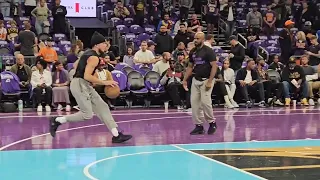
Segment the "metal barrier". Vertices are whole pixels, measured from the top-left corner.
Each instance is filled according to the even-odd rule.
[[[218,26],[218,40],[220,43],[220,34],[225,33],[226,32],[227,24],[225,21],[220,18],[219,17]]]
[[[239,42],[243,45],[245,49],[247,49],[248,43],[247,39],[242,35],[239,33],[238,32],[237,37]]]
[[[262,47],[260,46],[259,45],[257,53],[257,57],[263,58],[267,63],[269,60],[269,55],[270,55],[268,51]]]

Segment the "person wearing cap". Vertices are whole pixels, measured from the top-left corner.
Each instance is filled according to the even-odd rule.
[[[39,53],[38,55],[43,57],[45,61],[49,63],[53,63],[57,61],[58,60],[58,56],[56,51],[53,47],[53,43],[54,43],[52,38],[50,37],[44,42],[45,46],[41,48],[40,49]]]
[[[114,120],[112,116],[108,105],[95,90],[92,86],[92,84],[98,85],[109,86],[113,87],[118,85],[117,81],[109,80],[101,80],[95,76],[94,77],[95,72],[99,67],[100,62],[99,57],[104,57],[104,53],[107,49],[107,43],[105,37],[98,32],[94,32],[91,38],[91,49],[86,50],[80,58],[78,63],[74,77],[71,82],[70,89],[72,93],[78,104],[80,111],[74,114],[60,117],[54,117],[50,118],[50,122],[49,127],[51,136],[55,137],[58,127],[63,124],[69,122],[77,122],[92,119],[94,112],[99,118],[108,128],[111,132],[113,136],[112,143],[122,143],[132,138],[132,135],[125,135],[118,131],[118,126]]]
[[[245,58],[245,49],[238,41],[237,37],[233,35],[231,37],[230,35],[229,41],[231,45],[231,48],[229,56],[230,62],[230,68],[231,68],[235,71],[241,69],[242,64]]]
[[[308,92],[308,87],[306,83],[306,77],[302,67],[297,65],[296,62],[296,58],[292,57],[289,58],[288,66],[285,67],[282,72],[282,81],[284,89],[285,102],[285,106],[290,106],[291,99],[290,97],[290,93],[296,92],[300,94],[302,98],[301,103],[303,105],[309,105],[307,100]]]
[[[310,40],[311,44],[306,52],[310,57],[310,59],[309,64],[315,68],[313,69],[317,69],[320,63],[320,45],[318,41],[316,35],[315,37],[314,35],[310,37]]]
[[[279,39],[280,46],[281,50],[281,62],[286,65],[287,65],[290,57],[293,53],[293,34],[290,30],[294,27],[295,23],[293,21],[289,20],[288,19],[285,23],[285,25],[284,29],[280,32]]]

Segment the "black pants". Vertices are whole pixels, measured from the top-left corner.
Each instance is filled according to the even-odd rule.
[[[43,93],[45,98],[44,100],[46,104],[47,105],[51,105],[52,99],[52,88],[48,86],[48,87],[43,88],[41,87],[37,87],[33,89],[33,98],[35,99],[36,105],[38,105],[42,103],[42,95]]]
[[[216,81],[215,87],[218,88],[217,91],[217,95],[222,97],[222,98],[226,95],[228,95],[227,92],[225,84],[225,82],[221,81],[217,82]]]
[[[144,16],[139,14],[137,14],[134,18],[135,24],[137,24],[141,26],[142,28],[144,24]]]
[[[181,96],[182,98],[185,94],[185,91],[182,84],[174,83],[170,83],[166,88],[166,93],[167,91],[169,95],[171,100],[173,101],[173,105],[178,106],[176,105],[180,106],[182,105]]]
[[[189,8],[185,7],[180,7],[180,19],[183,19],[188,20]]]
[[[32,16],[31,15],[32,10],[36,8],[36,6],[25,6],[25,12],[24,16],[28,17]]]
[[[266,91],[266,95],[265,95],[267,99],[269,98],[273,98],[273,96],[271,97],[272,92],[273,94],[277,99],[281,99],[282,98],[283,88],[283,84],[281,83],[277,83],[270,81],[266,81],[264,82],[263,83],[264,88]]]
[[[245,100],[246,101],[250,101],[249,94],[249,93],[252,94],[256,94],[258,89],[259,91],[259,97],[261,101],[265,101],[264,88],[262,83],[256,83],[251,86],[249,85],[242,86],[244,87],[240,86],[240,88],[241,92]]]

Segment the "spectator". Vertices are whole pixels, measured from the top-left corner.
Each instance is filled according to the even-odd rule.
[[[113,46],[112,43],[112,39],[110,38],[107,39],[108,47],[108,51],[112,52],[114,57],[115,57],[116,60],[120,60],[119,49],[117,46]]]
[[[297,32],[295,40],[295,46],[294,55],[300,56],[304,54],[306,49],[307,44],[306,37],[305,33],[302,31],[298,31],[300,32]]]
[[[67,63],[66,61],[67,65],[69,63],[75,63],[75,62],[78,58],[79,50],[79,46],[77,44],[73,44],[73,46],[72,44],[69,52],[66,58],[67,59]]]
[[[10,15],[10,1],[6,0],[2,0],[1,2],[0,0],[0,8],[1,6],[0,10],[2,13],[4,17],[9,17]]]
[[[77,40],[76,43],[77,46],[79,47],[78,58],[80,58],[84,52],[84,46],[82,41],[81,40]]]
[[[57,109],[58,111],[63,109],[62,103],[65,103],[66,105],[66,110],[68,113],[71,109],[70,105],[69,90],[69,85],[70,81],[68,76],[68,72],[63,68],[63,64],[62,63],[57,61],[58,62],[55,62],[53,67],[52,70],[52,80],[53,82],[52,87],[53,85],[52,92],[53,102],[56,106],[57,104]]]
[[[7,31],[8,35],[8,41],[14,42],[16,40],[14,39],[18,37],[18,28],[16,22],[13,20],[12,20],[9,22],[10,26]]]
[[[239,70],[241,67],[245,57],[245,50],[243,46],[239,43],[236,36],[230,36],[229,40],[231,45],[231,48],[229,56],[230,62],[230,68],[231,68],[235,71]]]
[[[228,98],[230,102],[234,108],[238,108],[239,106],[234,100],[235,90],[236,92],[235,75],[234,70],[230,68],[230,61],[229,59],[225,59],[223,63],[223,67],[221,73],[222,74],[226,89],[228,97]]]
[[[178,43],[183,42],[185,45],[188,44],[188,43],[193,41],[194,37],[193,33],[187,32],[187,26],[183,23],[181,24],[180,25],[180,29],[177,34],[176,36],[175,34],[174,41],[174,47],[175,49],[178,45]]]
[[[150,20],[150,24],[155,25],[153,26],[157,27],[161,18],[161,12],[162,6],[161,8],[162,3],[161,5],[161,0],[148,0],[150,1],[149,4],[149,8]]]
[[[66,7],[61,5],[61,0],[55,0],[55,5],[52,9],[53,23],[53,32],[58,34],[59,33],[65,34],[66,32],[67,25],[66,24],[66,19],[67,11]]]
[[[46,1],[44,0],[40,0],[40,6],[39,6],[32,10],[31,15],[36,18],[35,27],[38,35],[40,35],[42,33],[47,33],[48,35],[49,31],[50,23],[49,24],[48,18],[50,11],[45,5],[46,5]]]
[[[218,24],[219,18],[219,7],[220,5],[219,0],[209,0],[207,5],[205,7],[206,20],[207,26],[207,33],[209,34],[213,34],[214,30],[214,26]]]
[[[178,57],[178,53],[182,52],[182,53],[186,54],[186,48],[184,43],[182,42],[180,42],[177,47],[173,52],[172,54],[173,60],[177,61]]]
[[[199,21],[196,14],[193,14],[190,21],[189,20],[188,27],[188,31],[191,32],[195,33],[197,32],[201,32],[202,30],[201,22]]]
[[[125,63],[131,67],[134,67],[134,61],[133,56],[134,58],[133,54],[134,56],[133,52],[133,48],[132,47],[128,47],[127,49],[127,53],[126,54],[123,58],[123,63]]]
[[[263,84],[259,82],[259,76],[256,70],[255,69],[255,62],[252,58],[247,61],[247,66],[243,68],[240,69],[237,73],[236,77],[236,81],[239,83],[241,92],[246,102],[246,107],[250,108],[252,107],[252,103],[249,97],[249,93],[252,94],[256,94],[256,91],[259,90],[259,97],[261,101],[259,102],[259,106],[261,107],[265,107],[266,105],[264,99],[265,99],[264,90]]]
[[[311,12],[311,7],[309,7],[308,2],[304,1],[303,3],[302,1],[302,7],[299,11],[298,13],[297,11],[298,16],[297,14],[297,26],[299,29],[303,28],[303,26],[307,21],[314,22],[315,18],[315,15],[317,14],[313,14],[312,10]]]
[[[24,7],[25,5],[25,13],[24,15],[28,17],[32,16],[31,15],[31,11],[32,13],[33,9],[35,9],[37,4],[36,1],[37,0],[25,0]]]
[[[118,60],[113,52],[113,51],[110,50],[111,46],[110,43],[107,43],[107,45],[105,55],[108,55],[109,57],[109,61],[106,61],[107,64],[114,66],[118,63]]]
[[[168,34],[171,34],[169,33],[173,32],[174,24],[174,22],[170,20],[170,15],[167,13],[166,12],[163,16],[163,20],[160,21],[157,27],[157,31],[158,33],[163,25],[165,27]]]
[[[275,12],[270,8],[272,8],[272,4],[268,4],[267,9],[268,10],[264,13],[263,17],[264,25],[264,32],[267,36],[271,37],[270,36],[274,34],[276,18],[276,12]]]
[[[4,21],[2,20],[0,20],[0,40],[5,41],[7,38],[7,30],[4,25]]]
[[[0,20],[4,20],[4,17],[2,13],[1,12],[0,10]]]
[[[163,13],[166,13],[171,14],[171,12],[173,8],[172,4],[172,0],[162,0]]]
[[[270,59],[272,59],[272,63],[270,64],[268,68],[271,69],[275,70],[281,75],[282,73],[283,68],[284,70],[284,65],[280,62],[279,61],[279,55],[275,55]]]
[[[310,106],[314,106],[315,105],[314,100],[314,95],[313,91],[315,90],[320,93],[320,81],[319,77],[320,73],[320,67],[319,65],[317,69],[315,69],[307,63],[309,63],[309,58],[307,55],[303,55],[301,59],[301,62],[303,70],[306,76],[306,80],[308,84],[308,90],[309,104]],[[318,100],[318,104],[320,105],[320,97]]]
[[[213,48],[213,44],[215,43],[214,36],[211,34],[207,34],[206,39],[204,43],[204,45],[207,45],[208,47]]]
[[[152,71],[154,71],[161,75],[162,75],[162,73],[166,71],[170,66],[169,63],[171,60],[171,54],[169,52],[165,52],[161,55],[164,56],[161,58],[163,59],[154,64]]]
[[[282,73],[282,77],[284,89],[285,103],[286,106],[290,106],[291,99],[290,96],[290,92],[299,92],[302,97],[301,105],[308,105],[307,99],[306,99],[308,95],[308,86],[306,82],[306,78],[303,70],[301,66],[296,65],[295,58],[290,57],[289,61],[288,66],[285,67]]]
[[[253,10],[249,12],[246,17],[246,21],[249,28],[250,25],[252,27],[254,31],[260,32],[260,30],[262,26],[263,21],[262,16],[262,15],[258,10],[258,6],[256,5],[254,5],[252,9]]]
[[[114,15],[119,18],[123,19],[129,16],[130,14],[130,13],[126,7],[125,7],[121,1],[122,0],[118,0],[118,1],[115,8],[114,9]]]
[[[30,21],[29,20],[25,20],[24,22],[23,20],[23,26],[26,27],[27,23],[28,25],[29,23],[30,29],[28,29],[36,34],[37,34],[35,27],[31,25]],[[25,30],[26,28],[23,29]]]
[[[155,61],[155,57],[151,51],[149,50],[147,50],[147,43],[146,41],[142,41],[141,44],[141,49],[135,53],[134,58],[134,63],[137,64],[153,64]]]
[[[285,23],[285,27],[284,28],[280,33],[279,40],[281,51],[281,60],[283,64],[287,65],[290,57],[293,53],[293,48],[292,50],[293,44],[293,35],[291,31],[290,31],[294,26],[295,23],[293,21],[289,20],[288,19]]]
[[[155,37],[155,44],[156,42],[155,53],[158,54],[162,54],[164,52],[172,52],[173,50],[173,41],[172,37],[168,34],[166,26],[161,26],[160,31]]]
[[[317,65],[318,67],[320,63],[320,45],[318,41],[316,36],[313,35],[310,39],[311,45],[309,48],[309,49],[306,53],[310,56],[310,60],[309,64],[315,69],[317,69]]]
[[[283,88],[283,84],[280,82],[276,81],[272,81],[268,75],[267,71],[264,68],[265,64],[265,60],[261,58],[258,58],[257,61],[257,71],[260,79],[260,83],[263,83],[263,86],[266,92],[265,97],[269,105],[273,100],[273,103],[276,105],[283,106],[284,104],[280,101],[282,97]],[[276,98],[271,97],[272,93],[274,93],[274,97]]]
[[[31,79],[31,83],[33,91],[33,97],[37,106],[37,110],[38,112],[42,112],[43,107],[42,106],[42,97],[43,93],[45,97],[45,104],[46,104],[45,108],[47,112],[51,112],[51,108],[50,106],[52,99],[52,87],[51,89],[52,82],[52,78],[51,74],[52,73],[47,70],[47,62],[40,56],[38,56],[36,62],[36,71],[33,71],[32,74]]]
[[[188,17],[189,11],[193,4],[192,0],[180,0],[179,3],[180,10],[179,8],[180,14],[180,18],[183,19],[188,19]]]
[[[37,52],[37,41],[38,41],[36,36],[34,32],[30,31],[31,26],[30,23],[26,23],[25,26],[25,30],[19,32],[18,38],[18,42],[20,42],[20,44],[16,44],[15,46],[17,47],[20,46],[20,53],[25,56],[34,56],[35,52]]]
[[[57,61],[58,60],[58,56],[56,51],[53,47],[53,43],[54,43],[52,38],[50,36],[45,42],[46,47],[40,48],[39,55],[40,56],[42,56],[46,62],[51,63],[53,63]]]
[[[235,5],[233,1],[234,0],[229,0],[228,3],[228,5],[224,7],[222,13],[221,11],[221,15],[226,19],[227,26],[226,24],[226,33],[225,38],[227,39],[233,34],[235,26],[236,18],[237,17],[235,9]]]
[[[134,17],[135,23],[141,26],[143,26],[144,22],[144,20],[146,4],[145,0],[133,0],[133,5]]]
[[[173,34],[176,35],[177,35],[180,29],[180,24],[184,24],[186,26],[183,26],[187,29],[188,24],[185,19],[180,19],[176,22],[175,22]]]
[[[284,0],[273,0],[273,2],[271,6],[272,6],[272,10],[276,13],[276,26],[277,28],[281,28],[283,25],[283,23],[285,19],[285,10],[286,12]]]
[[[147,42],[148,49],[147,47],[147,49],[151,51],[153,54],[153,55],[157,55],[155,54],[155,50],[156,44],[152,41],[151,40]]]
[[[250,57],[256,58],[257,54],[256,51],[256,47],[254,46],[254,42],[258,40],[259,40],[259,36],[258,32],[254,31],[254,29],[250,26],[249,26],[246,36],[248,43],[247,52],[246,54]]]
[[[191,43],[190,41],[187,45],[187,53],[189,56],[190,51],[194,48],[195,48],[195,45],[193,41]]]

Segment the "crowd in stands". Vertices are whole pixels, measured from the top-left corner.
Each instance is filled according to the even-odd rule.
[[[121,56],[108,40],[108,49],[101,61],[101,66],[97,69],[96,76],[101,79],[113,79],[118,81],[123,94],[130,93],[124,98],[140,97],[136,95],[147,94],[144,98],[154,93],[165,94],[163,100],[172,101],[172,105],[179,109],[190,108],[190,91],[186,92],[182,86],[184,72],[190,60],[197,57],[189,57],[190,51],[195,48],[194,37],[196,32],[207,31],[205,45],[211,47],[217,57],[216,61],[219,67],[213,92],[215,101],[224,101],[227,108],[237,108],[239,103],[244,103],[246,107],[252,107],[256,101],[261,108],[271,105],[290,106],[292,98],[300,100],[303,106],[320,104],[320,62],[319,27],[320,15],[319,10],[320,4],[315,1],[287,0],[255,1],[210,0],[202,4],[203,14],[201,18],[196,14],[189,15],[190,8],[199,5],[191,0],[170,1],[166,0],[138,0],[114,1],[110,0],[104,4],[110,18],[114,23],[117,30],[125,36],[127,41],[131,41],[124,56]],[[49,17],[50,13],[42,0],[37,7],[27,12],[32,16],[40,16],[35,18],[35,32],[32,25],[30,20],[23,22],[23,29],[16,33],[18,38],[14,43],[15,48],[20,48],[20,52],[16,54],[16,64],[10,70],[20,78],[20,88],[31,87],[34,103],[38,107],[38,111],[42,111],[44,104],[46,110],[50,111],[50,107],[55,106],[60,110],[64,107],[68,112],[71,108],[72,100],[68,88],[68,84],[72,78],[78,60],[84,51],[83,44],[78,40],[76,44],[66,43],[61,38],[49,37],[40,43],[35,33],[36,32],[46,32],[43,25],[46,20],[42,15]],[[213,34],[219,26],[224,26],[225,40],[231,47],[230,51],[226,51],[217,45]],[[23,56],[37,55],[36,65],[32,69],[22,62]],[[7,28],[7,32],[3,40],[10,41],[15,31]],[[247,44],[240,43],[238,33],[243,33]],[[66,61],[60,61],[59,55],[66,55]],[[15,22],[5,23],[14,28]],[[98,92],[103,93],[102,87],[96,87]],[[5,27],[4,22],[0,22],[0,29]],[[115,102],[106,99],[111,106]],[[63,33],[61,29],[57,28],[56,32]],[[41,50],[36,50],[39,45]],[[205,25],[201,19],[205,20]],[[264,53],[260,53],[261,48]]]

